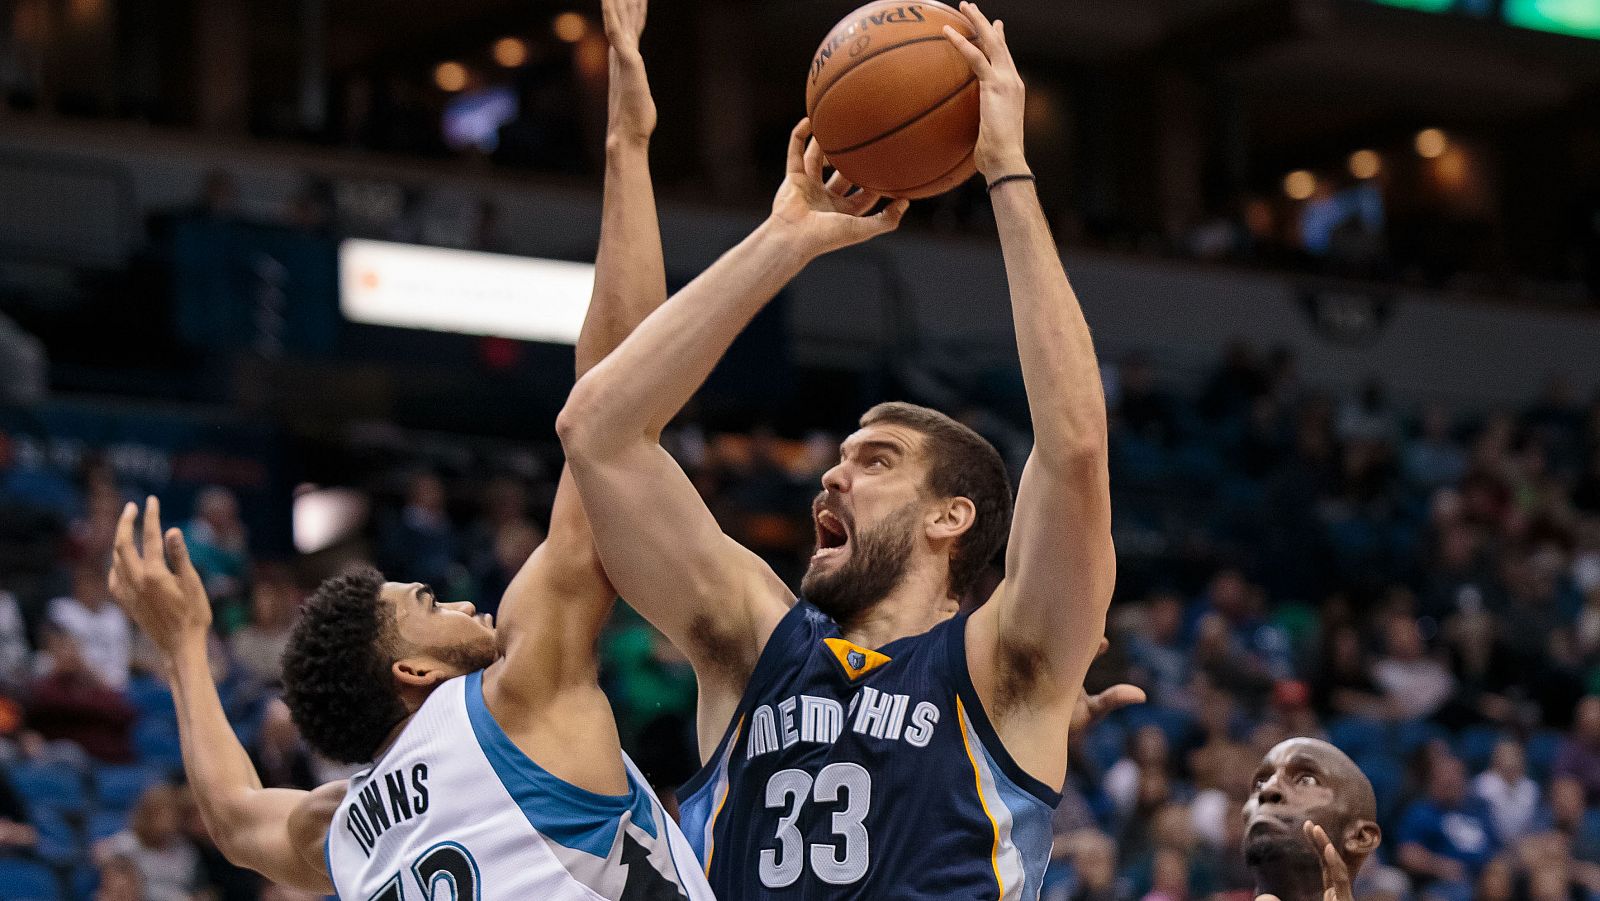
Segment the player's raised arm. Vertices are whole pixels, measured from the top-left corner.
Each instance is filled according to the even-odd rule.
[[[649,164],[649,147],[658,118],[639,44],[648,8],[647,0],[605,0],[602,5],[610,51],[609,111],[602,221],[593,294],[576,350],[576,370],[580,378],[612,351],[667,296],[661,240]],[[522,695],[596,686],[595,642],[611,609],[616,593],[602,571],[585,513],[569,471],[563,470],[553,506],[547,538],[513,579],[502,602],[499,627],[506,647],[507,665],[496,682]]]
[[[866,193],[848,197],[824,184],[821,149],[809,143],[809,122],[802,122],[791,136],[787,175],[768,221],[642,323],[622,345],[578,383],[558,421],[558,430],[584,499],[605,568],[621,595],[690,655],[705,687],[708,675],[749,668],[792,598],[782,583],[757,557],[724,536],[688,478],[658,443],[660,432],[687,402],[751,318],[814,257],[895,229],[906,207],[897,202],[876,215],[864,215],[880,198]],[[728,681],[741,691],[747,670]]]
[[[996,694],[1027,702],[1018,710],[1052,714],[1073,702],[1101,640],[1115,577],[1107,456],[1107,418],[1096,353],[1079,302],[1066,276],[1038,198],[1024,152],[1025,88],[1006,43],[1003,23],[990,23],[972,3],[961,6],[979,35],[977,47],[949,28],[946,35],[968,59],[981,83],[982,124],[976,162],[990,185],[1009,281],[1019,354],[1035,432],[1035,444],[1019,489],[1006,560],[1006,590],[973,618],[974,645],[992,660]],[[1062,762],[1046,761],[1040,768],[1055,771],[1064,766],[1065,729],[1052,745]],[[1041,746],[1044,736],[1035,734],[1027,746]]]
[[[263,788],[246,751],[228,723],[211,675],[207,654],[207,638],[211,621],[210,603],[177,528],[162,534],[158,501],[151,497],[144,513],[142,550],[134,541],[137,506],[128,503],[118,524],[110,582],[112,593],[134,622],[155,642],[170,666],[184,768],[207,829],[221,851],[232,863],[255,870],[276,883],[325,894],[333,890],[322,849],[328,826],[345,790],[344,782],[330,783],[313,792]]]

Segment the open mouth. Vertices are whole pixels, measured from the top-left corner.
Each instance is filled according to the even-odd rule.
[[[813,559],[835,554],[844,550],[849,545],[849,534],[847,526],[841,518],[829,510],[823,509],[814,512],[814,525],[816,533],[816,552]]]

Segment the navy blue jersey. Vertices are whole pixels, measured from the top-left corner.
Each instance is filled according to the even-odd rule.
[[[833,619],[803,600],[780,621],[759,660],[734,719],[710,761],[680,792],[682,826],[720,899],[1030,899],[1038,898],[1051,849],[1051,819],[1060,794],[1022,771],[1001,746],[971,683],[966,664],[964,615],[873,651],[848,642]]]

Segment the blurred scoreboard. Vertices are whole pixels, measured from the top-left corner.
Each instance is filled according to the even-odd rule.
[[[1600,40],[1600,0],[1367,0],[1373,3],[1431,13],[1447,14],[1500,21],[1513,26],[1552,33]]]

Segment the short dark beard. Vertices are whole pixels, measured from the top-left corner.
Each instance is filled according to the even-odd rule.
[[[894,590],[906,576],[912,551],[919,504],[913,502],[886,517],[877,527],[852,535],[850,559],[833,573],[819,573],[814,563],[802,580],[803,597],[842,625],[848,625]]]
[[[488,668],[498,657],[498,650],[493,642],[485,643],[471,642],[437,649],[433,652],[441,661],[461,670],[467,674]]]
[[[1286,835],[1268,835],[1246,840],[1244,848],[1245,862],[1255,876],[1258,894],[1265,893],[1273,894],[1286,901],[1316,901],[1322,894],[1321,862],[1311,844],[1295,833]]]

